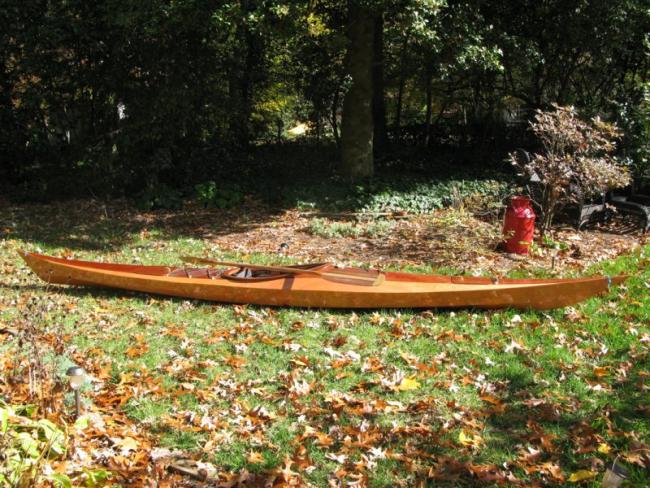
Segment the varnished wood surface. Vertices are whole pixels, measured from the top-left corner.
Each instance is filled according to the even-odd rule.
[[[255,281],[235,281],[219,277],[195,278],[184,276],[169,276],[182,267],[128,265],[90,262],[57,258],[31,253],[19,252],[24,260],[39,277],[48,283],[115,288],[164,295],[231,303],[245,303],[262,305],[331,308],[441,308],[456,307],[546,309],[567,306],[608,291],[609,286],[624,281],[624,275],[610,279],[601,276],[577,279],[518,280],[514,279],[502,279],[495,283],[489,278],[435,276],[385,272],[385,280],[381,285],[372,287],[332,282],[316,276],[302,274],[273,280]]]

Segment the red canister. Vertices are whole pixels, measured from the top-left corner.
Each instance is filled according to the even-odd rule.
[[[527,254],[534,235],[534,230],[535,214],[531,205],[530,199],[524,196],[515,196],[511,198],[510,203],[506,211],[503,230],[503,234],[505,238],[505,248],[507,252],[521,254]]]

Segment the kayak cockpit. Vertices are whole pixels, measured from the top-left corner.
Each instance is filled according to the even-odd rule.
[[[216,270],[209,268],[189,268],[183,267],[181,268],[174,268],[170,269],[166,276],[171,277],[189,278],[204,279],[215,279],[221,277],[222,271]]]
[[[289,273],[257,269],[252,269],[245,267],[220,270],[209,268],[193,268],[182,267],[171,269],[166,276],[173,277],[201,279],[215,279],[220,278],[242,282],[253,282],[283,279],[290,277],[295,277],[296,275]],[[305,270],[321,270],[328,265],[324,263],[313,264],[290,266],[288,267]]]

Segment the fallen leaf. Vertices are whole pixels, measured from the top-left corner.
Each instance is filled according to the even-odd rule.
[[[327,453],[325,457],[330,460],[337,462],[337,463],[342,464],[346,461],[347,457],[347,456],[343,454],[337,455],[333,453]]]
[[[608,373],[608,367],[595,367],[593,371],[593,372],[595,376],[600,378],[606,376]]]
[[[180,384],[181,388],[188,391],[194,391],[196,387],[194,384],[188,382],[184,382]]]
[[[588,470],[580,470],[571,474],[568,479],[569,482],[578,482],[595,477],[598,473]]]
[[[520,343],[512,339],[510,344],[506,346],[505,345],[504,352],[509,353],[511,353],[517,351],[521,351],[525,350],[524,346]]]
[[[500,405],[502,402],[497,398],[493,396],[489,395],[484,395],[480,397],[483,401],[490,403],[494,405]]]
[[[608,454],[611,450],[611,448],[608,444],[604,443],[600,443],[597,450],[599,450],[597,451],[604,454]]]
[[[255,464],[260,463],[264,461],[263,457],[260,452],[256,452],[252,452],[251,451],[247,457],[247,461],[252,464]]]
[[[403,391],[413,390],[417,389],[421,386],[419,382],[414,378],[416,377],[408,377],[403,379],[397,387],[398,390]]]
[[[459,442],[463,445],[467,447],[479,447],[483,440],[479,435],[474,434],[470,433],[466,433],[465,431],[461,431],[458,438]]]
[[[131,437],[127,437],[123,438],[113,438],[114,447],[119,448],[122,456],[128,456],[130,451],[135,451],[139,448],[139,444],[137,440]]]

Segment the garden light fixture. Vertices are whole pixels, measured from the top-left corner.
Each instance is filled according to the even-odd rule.
[[[621,465],[617,464],[618,456],[614,461],[611,467],[606,470],[604,477],[601,484],[601,488],[617,488],[628,478],[629,474],[627,469]]]
[[[68,378],[70,386],[73,390],[75,395],[75,417],[79,417],[81,408],[80,401],[80,393],[79,389],[85,380],[85,371],[82,367],[76,366],[72,366],[66,371],[66,375]]]

